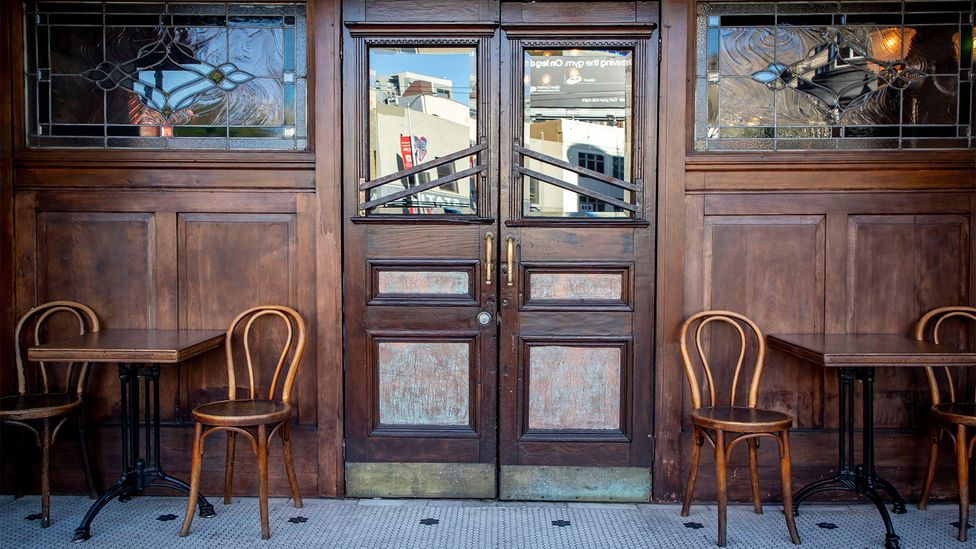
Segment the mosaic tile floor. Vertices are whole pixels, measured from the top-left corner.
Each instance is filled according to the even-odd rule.
[[[302,547],[467,548],[516,547],[522,548],[659,547],[674,549],[714,547],[716,514],[712,506],[694,505],[690,517],[680,518],[678,505],[589,504],[435,500],[351,500],[306,499],[304,509],[295,509],[287,499],[271,499],[270,510],[272,537],[268,542],[260,540],[257,499],[241,498],[228,506],[214,500],[217,516],[209,519],[195,518],[189,538],[177,537],[186,500],[176,497],[138,497],[126,503],[111,502],[94,521],[91,541],[73,546],[69,540],[91,501],[85,497],[63,496],[52,497],[52,526],[42,530],[38,519],[25,518],[39,511],[39,498],[31,495],[17,500],[3,495],[0,499],[0,547],[5,549],[65,547],[110,548],[153,547],[179,548],[204,547]],[[809,505],[803,507],[797,521],[804,548],[883,548],[883,529],[875,508],[864,505]],[[955,540],[956,505],[933,505],[924,513],[910,506],[907,514],[892,516],[904,549],[964,548],[976,546],[976,542],[960,543]],[[732,506],[729,511],[728,548],[792,548],[780,509],[768,504],[764,515],[754,515],[750,506]]]

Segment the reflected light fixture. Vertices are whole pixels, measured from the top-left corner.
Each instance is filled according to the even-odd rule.
[[[891,63],[903,60],[905,54],[910,47],[917,31],[911,28],[904,28],[892,27],[871,32],[871,38],[870,42],[871,54],[876,60]]]

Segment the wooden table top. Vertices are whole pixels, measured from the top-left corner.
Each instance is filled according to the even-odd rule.
[[[225,332],[213,330],[111,329],[107,329],[29,348],[27,355],[29,361],[129,362],[134,363],[178,363],[219,346],[224,342]]]
[[[829,367],[904,367],[943,366],[976,366],[976,352],[963,351],[955,348],[916,340],[907,336],[888,334],[771,334],[766,337],[769,347],[789,353],[803,359]]]

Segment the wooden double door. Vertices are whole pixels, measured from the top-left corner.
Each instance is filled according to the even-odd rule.
[[[657,38],[653,19],[629,26],[465,25],[432,27],[346,24],[344,46],[344,257],[346,494],[358,497],[467,497],[512,499],[647,500],[650,496],[653,336]]]

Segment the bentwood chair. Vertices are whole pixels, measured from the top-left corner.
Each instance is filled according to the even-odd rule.
[[[47,363],[41,362],[28,373],[25,369],[23,347],[25,339],[32,345],[38,345],[53,332],[66,337],[74,335],[66,332],[64,317],[68,320],[67,326],[77,324],[78,335],[99,330],[99,322],[93,310],[85,305],[70,301],[52,301],[33,308],[20,319],[15,329],[15,359],[17,378],[17,394],[0,398],[0,424],[22,428],[33,434],[34,441],[41,450],[41,526],[50,527],[50,451],[63,425],[70,419],[75,420],[78,430],[82,466],[91,498],[96,498],[85,433],[84,402],[88,363],[68,363],[64,369],[63,386],[56,385],[57,371],[50,371]]]
[[[927,473],[918,507],[921,511],[926,508],[935,474],[940,442],[944,435],[952,440],[955,448],[959,497],[959,514],[958,541],[967,542],[967,524],[969,516],[969,464],[973,454],[976,435],[969,439],[967,431],[971,428],[976,428],[976,394],[973,400],[965,401],[961,394],[958,400],[951,367],[943,367],[947,400],[943,396],[935,369],[927,366],[925,370],[932,400],[930,426],[930,449]],[[934,309],[925,314],[916,325],[916,339],[923,341],[927,339],[937,344],[944,340],[945,320],[960,319],[964,321],[976,321],[976,308],[965,306],[948,306]]]
[[[788,530],[793,544],[800,544],[792,509],[789,433],[794,418],[781,412],[756,408],[758,393],[764,363],[765,345],[763,334],[757,325],[745,316],[730,311],[714,310],[700,312],[687,319],[680,332],[680,349],[691,394],[692,408],[691,418],[693,427],[690,469],[680,516],[688,516],[695,485],[702,447],[706,440],[713,446],[715,458],[718,508],[718,547],[726,546],[727,489],[726,484],[728,458],[734,447],[744,442],[748,445],[748,451],[753,505],[757,515],[762,513],[758,474],[758,453],[759,439],[765,437],[774,439],[778,445],[780,465],[783,503]],[[720,405],[716,399],[715,378],[709,359],[708,342],[718,338],[704,339],[705,329],[711,323],[726,324],[734,330],[737,350],[732,356],[737,356],[731,376],[731,394],[728,405]],[[751,339],[755,339],[755,358],[745,406],[736,406],[736,391]],[[696,363],[689,352],[689,345],[694,346],[707,388],[708,406],[703,405],[702,390],[696,370]],[[689,334],[693,334],[693,340],[689,344]]]
[[[227,330],[225,342],[228,377],[228,399],[202,405],[193,409],[192,414],[195,424],[189,498],[180,536],[188,535],[198,499],[205,438],[218,431],[227,431],[227,443],[225,467],[224,503],[231,504],[236,435],[240,434],[248,440],[257,457],[259,484],[259,504],[262,539],[270,539],[268,512],[268,457],[270,440],[276,432],[282,440],[285,466],[295,508],[303,507],[293,463],[290,440],[291,392],[301,361],[306,341],[306,330],[303,318],[291,307],[270,305],[251,308],[238,315]],[[281,323],[285,331],[285,340],[277,360],[266,399],[259,398],[255,390],[255,372],[251,335],[256,321],[264,317]],[[248,379],[249,392],[247,399],[237,399],[236,371],[233,353],[235,334],[240,328]],[[290,361],[282,379],[282,369],[289,355]],[[280,398],[276,396],[280,387]]]

